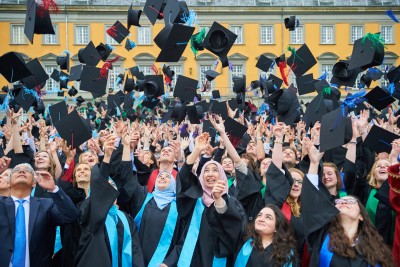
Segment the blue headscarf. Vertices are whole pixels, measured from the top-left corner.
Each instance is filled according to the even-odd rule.
[[[175,200],[176,196],[176,183],[175,179],[171,173],[169,172],[163,171],[158,174],[156,181],[159,179],[162,174],[167,173],[170,177],[170,183],[166,189],[162,190],[162,191],[158,189],[157,184],[153,192],[153,196],[159,209],[162,209],[174,200]]]

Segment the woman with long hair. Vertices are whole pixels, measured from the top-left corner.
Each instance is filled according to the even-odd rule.
[[[304,224],[307,236],[307,240],[312,249],[310,266],[328,266],[332,267],[347,266],[370,266],[393,267],[394,265],[391,254],[389,249],[371,222],[365,208],[356,197],[350,196],[346,196],[335,200],[335,204],[332,203],[328,191],[323,189],[319,183],[318,167],[323,154],[319,152],[308,138],[305,138],[305,144],[310,160],[310,164],[309,171],[303,185],[303,191],[301,196],[302,202],[302,212],[305,218]]]
[[[61,175],[62,171],[60,163],[56,151],[54,154],[53,152],[49,153],[48,151],[44,150],[39,150],[34,156],[34,167],[35,171],[46,171],[50,173],[57,181]],[[43,196],[45,192],[44,191],[40,186],[37,185],[33,188],[32,192],[32,196],[40,197],[44,197]],[[54,140],[51,145],[53,147],[54,145],[54,148],[50,148],[51,151],[56,150],[56,144]]]

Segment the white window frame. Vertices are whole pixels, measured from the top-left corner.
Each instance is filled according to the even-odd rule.
[[[184,75],[184,73],[183,64],[179,64],[179,63],[177,64],[170,64],[169,66],[171,70],[175,72],[175,76],[174,74],[173,79],[171,85],[172,88],[175,88],[176,83],[178,75]]]
[[[244,29],[243,25],[231,25],[230,27],[230,31],[231,31],[237,35],[237,37],[234,43],[235,44],[244,44]]]
[[[272,25],[261,25],[260,28],[260,44],[274,44],[275,40],[274,35],[274,26]],[[268,34],[270,34],[270,38],[268,38]],[[269,33],[267,32],[270,31]],[[265,33],[264,31],[265,29]]]
[[[27,44],[27,39],[24,33],[24,25],[22,24],[11,24],[10,27],[10,43],[13,44]],[[15,31],[18,27],[18,37],[17,37],[14,35]]]
[[[333,25],[321,25],[320,30],[320,43],[323,44],[335,44],[335,26]],[[329,30],[327,29],[331,29],[330,35],[328,39],[327,37],[329,33]],[[324,41],[324,37],[325,35],[325,39]]]
[[[350,44],[354,44],[354,41],[363,37],[364,35],[364,26],[362,25],[351,25],[350,28]],[[356,28],[361,28],[361,34],[357,32],[357,35],[359,36],[353,36],[353,29],[355,29]]]
[[[394,29],[393,25],[381,25],[380,28],[381,36],[384,40],[386,45],[387,44],[394,44]],[[383,28],[387,28],[385,27],[390,28],[390,34],[389,36],[385,36]]]
[[[305,37],[304,36],[304,26],[302,25],[303,26],[296,27],[295,30],[290,32],[290,44],[304,44]]]
[[[87,45],[90,41],[90,26],[88,25],[75,25],[74,31],[75,39],[75,44],[78,45]],[[78,28],[82,28],[85,27],[87,28],[87,40],[79,39],[83,37],[78,35],[81,35],[81,33],[78,33]]]
[[[325,71],[325,69],[328,73],[326,80],[329,84],[332,77],[332,73],[333,65],[337,62],[334,62],[324,61],[320,63],[320,69],[319,76],[323,75]]]
[[[152,43],[152,28],[149,26],[143,26],[141,27],[137,27],[137,45],[151,45]],[[144,38],[143,35],[144,33],[143,32],[144,30],[148,30],[148,40],[147,41],[146,36]],[[147,36],[147,33],[145,33],[146,34]]]
[[[43,45],[58,45],[59,43],[59,29],[58,25],[54,24],[53,27],[55,33],[54,35],[50,34],[47,34],[43,35],[42,42]]]
[[[120,45],[117,41],[112,38],[106,31],[111,27],[114,25],[105,25],[104,34],[105,32],[105,42],[106,44],[115,45]]]
[[[231,92],[232,92],[233,84],[232,78],[235,76],[241,77],[242,75],[246,75],[245,70],[245,62],[238,61],[234,61],[233,63],[232,61],[232,70],[229,71],[229,88],[228,93]],[[239,71],[234,68],[238,67],[240,67],[240,71]],[[248,84],[244,85],[247,86],[247,85]]]
[[[123,73],[123,67],[122,63],[116,62],[117,63],[113,63],[113,68],[109,70],[108,75],[107,85],[107,89],[117,90],[121,89],[121,84],[120,84],[117,86],[115,86],[116,79],[119,74],[122,73]]]
[[[54,69],[55,69],[59,70],[58,66],[52,62],[50,62],[49,61],[47,65],[45,61],[43,64],[43,67],[45,71],[49,76],[50,77]],[[53,88],[57,88],[60,89],[59,83],[54,80],[51,78],[49,78],[46,83],[45,87],[43,89],[47,91],[52,91]]]

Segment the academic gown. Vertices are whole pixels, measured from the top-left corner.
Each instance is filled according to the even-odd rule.
[[[214,256],[220,258],[227,257],[227,262],[226,266],[233,266],[233,254],[231,248],[227,245],[229,243],[224,236],[217,236],[216,233],[210,225],[207,218],[214,208],[215,209],[214,205],[210,205],[210,207],[205,206],[204,210],[202,214],[199,232],[190,267],[208,267],[213,266],[213,262]],[[186,223],[186,230],[181,240],[192,242],[195,242],[191,240],[185,240],[197,200],[202,197],[203,191],[200,183],[197,177],[191,172],[193,165],[188,165],[185,163],[182,167],[177,178],[177,188],[178,192],[177,197],[177,203],[179,215]],[[229,197],[226,201],[228,205],[232,207],[232,209],[236,209],[236,213],[241,214],[240,218],[232,216],[227,219],[226,223],[232,222],[231,226],[225,229],[225,231],[232,232],[232,234],[240,232],[244,227],[246,220],[243,209],[239,201],[233,197]]]
[[[319,185],[319,190],[310,182],[308,178],[304,178],[301,197],[302,203],[302,212],[304,220],[304,228],[306,232],[307,240],[311,250],[311,259],[310,266],[319,266],[320,258],[320,253],[322,245],[327,235],[330,223],[339,212],[333,204],[330,197],[329,192],[325,189],[324,185]],[[331,261],[329,267],[368,267],[368,263],[367,260],[357,253],[354,260],[340,256],[334,253]]]
[[[150,261],[158,245],[167,219],[170,208],[170,203],[160,211],[153,197],[146,205],[144,209],[140,226],[139,237],[140,243],[142,247],[144,262],[146,266]],[[136,173],[132,172],[132,166],[130,161],[122,161],[120,165],[120,176],[115,177],[118,182],[121,186],[119,189],[121,195],[118,199],[118,203],[123,210],[128,213],[134,218],[140,210],[145,200],[148,193],[147,187],[139,184]],[[176,265],[180,252],[182,246],[177,246],[181,233],[184,229],[182,223],[178,218],[177,223],[169,250],[166,257],[163,262],[170,267]]]
[[[108,267],[112,266],[110,246],[105,225],[105,220],[110,209],[118,195],[118,191],[114,189],[114,187],[109,184],[108,179],[109,173],[101,167],[101,173],[96,165],[92,170],[91,178],[90,195],[82,204],[80,208],[80,214],[79,221],[82,230],[80,239],[79,248],[75,262],[77,267],[86,267],[90,266],[103,267]],[[129,216],[125,214],[127,221],[128,221],[132,238],[132,266],[144,266],[142,250],[140,246],[135,224]],[[118,220],[117,226],[118,240],[118,259],[119,267],[122,267],[122,256],[121,258],[124,231],[122,221]]]

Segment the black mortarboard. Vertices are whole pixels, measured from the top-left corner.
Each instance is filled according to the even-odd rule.
[[[321,122],[321,117],[327,113],[327,108],[322,94],[318,94],[307,106],[306,111],[303,117],[303,121],[305,122],[306,126],[306,127],[311,126],[313,126],[317,121]]]
[[[399,82],[400,80],[400,66],[399,66],[395,68],[390,70],[391,71],[388,71],[386,75],[389,82],[391,83],[395,83],[395,84]]]
[[[177,19],[180,12],[180,6],[178,2],[178,0],[168,0],[163,11],[164,21],[165,25],[175,23],[175,21]],[[180,23],[184,22],[182,20],[178,20],[176,23]]]
[[[384,57],[384,45],[378,41],[374,40],[377,36],[378,40],[380,37],[380,33],[372,34],[368,33],[365,37],[358,39],[354,42],[352,54],[349,63],[348,69],[358,69],[356,68],[366,69],[374,66],[378,66],[382,64]]]
[[[195,106],[201,106],[203,110],[204,114],[208,113],[208,112],[210,109],[210,103],[209,103],[205,100],[203,100],[195,104]]]
[[[136,26],[141,27],[140,22],[140,18],[142,11],[143,10],[133,10],[132,7],[132,3],[129,8],[128,11],[127,23],[128,31],[132,25]]]
[[[296,76],[301,76],[313,67],[317,62],[312,53],[306,44],[303,44],[300,48],[287,59],[287,63],[291,68],[293,72]]]
[[[135,67],[129,68],[129,70],[133,76],[134,76],[138,79],[144,80],[144,73],[141,71],[140,70],[138,66],[133,66]]]
[[[168,24],[161,30],[159,34],[155,37],[154,41],[161,50],[155,62],[178,62],[188,43],[196,27],[192,27],[181,24]]]
[[[123,90],[127,92],[131,92],[133,91],[135,87],[135,83],[134,78],[127,77],[129,76],[127,74],[125,81]]]
[[[314,85],[315,85],[315,88],[318,93],[321,94],[323,93],[325,96],[325,94],[329,94],[331,93],[331,89],[329,83],[325,80],[317,80]]]
[[[364,96],[364,97],[369,104],[370,104],[376,109],[380,111],[385,108],[392,103],[395,102],[395,98],[394,98],[386,91],[382,89],[378,86],[377,86]]]
[[[193,106],[187,106],[186,109],[187,114],[189,118],[190,123],[193,124],[198,124],[202,123],[200,121],[201,117],[198,113],[197,107],[201,108],[201,106],[197,106],[191,105]]]
[[[256,67],[261,70],[265,72],[268,72],[274,62],[274,61],[263,55],[261,55],[258,60],[256,64]]]
[[[79,81],[81,80],[81,76],[83,68],[83,64],[79,64],[72,67],[71,68],[70,75],[68,79],[70,80],[68,81]]]
[[[338,61],[333,67],[332,72],[332,77],[330,83],[333,84],[337,85],[338,89],[341,85],[346,86],[352,87],[354,84],[356,80],[358,75],[361,71],[360,69],[351,69],[351,71],[348,67],[349,65],[349,61],[343,60]]]
[[[169,78],[171,82],[173,80],[175,73],[175,71],[173,70],[171,70],[170,66],[168,66],[164,64],[162,70],[165,76]]]
[[[381,79],[381,78],[383,74],[383,72],[379,69],[375,67],[368,69],[367,75],[368,74],[370,76],[373,81],[377,81],[377,80]]]
[[[144,94],[148,97],[152,98],[156,98],[164,94],[164,89],[163,76],[161,75],[148,75],[145,77],[144,90]]]
[[[226,133],[228,134],[231,141],[233,140],[237,141],[237,143],[235,142],[232,144],[236,147],[239,143],[239,142],[247,131],[248,128],[235,120],[229,117],[228,116],[225,120],[224,124]]]
[[[81,116],[79,116],[78,112],[75,110],[63,117],[62,123],[58,124],[55,124],[56,129],[62,138],[67,141],[67,145],[71,145],[73,149],[74,148],[79,147],[83,143],[92,138],[92,134],[90,129]]]
[[[319,80],[315,80],[313,77],[313,74],[311,73],[312,74],[307,74],[302,76],[296,77],[296,82],[298,90],[299,95],[302,95],[314,92],[315,90],[315,83]]]
[[[285,18],[284,20],[285,28],[288,29],[290,30],[288,31],[294,31],[296,27],[297,21],[296,22],[296,17],[294,16],[290,16],[289,18]]]
[[[219,90],[213,90],[212,93],[212,99],[220,99],[221,97]]]
[[[39,127],[38,127],[34,125],[33,124],[31,132],[33,137],[37,139],[41,138],[40,137],[40,132]],[[40,119],[39,114],[35,113],[32,116],[36,122],[37,121]]]
[[[74,86],[70,86],[72,87],[68,90],[68,95],[71,97],[75,96],[78,92],[78,91]]]
[[[117,20],[111,27],[106,30],[107,34],[117,42],[120,44],[130,33],[128,29],[119,21]]]
[[[65,92],[61,90],[62,91],[57,92],[57,96],[60,97],[64,97],[64,94]]]
[[[55,34],[54,29],[52,25],[50,16],[49,11],[40,5],[37,5],[36,0],[27,0],[27,10],[26,14],[24,32],[29,41],[33,44],[33,40],[34,34]]]
[[[198,81],[194,79],[189,78],[182,75],[179,75],[176,83],[173,96],[178,97],[183,101],[189,102],[193,102],[196,92],[196,90],[198,86]]]
[[[126,94],[125,93],[124,104],[124,110],[127,110],[128,108],[132,108],[134,103],[134,98],[132,94],[130,93]]]
[[[64,100],[52,105],[49,107],[49,111],[53,124],[56,125],[63,121],[63,118],[68,115],[68,109],[65,101]]]
[[[164,17],[162,13],[163,13],[164,7],[165,9],[166,0],[147,0],[146,2],[143,10],[146,15],[153,26],[156,23],[157,19],[161,19]]]
[[[367,74],[363,74],[360,79],[360,83],[362,87],[365,87],[365,85],[368,89],[372,81],[372,78]]]
[[[15,102],[20,106],[27,112],[37,99],[36,98],[37,96],[36,91],[29,89],[25,89],[25,88],[20,91],[15,99]]]
[[[25,64],[32,74],[32,75],[29,76],[23,79],[22,78],[22,83],[28,88],[34,88],[39,85],[40,85],[45,82],[46,82],[49,77],[37,58],[36,58]]]
[[[68,89],[68,85],[69,79],[68,81],[68,76],[65,76],[60,74],[60,81],[59,81],[60,83],[59,88],[62,89]]]
[[[270,106],[270,110],[274,113],[275,116],[278,116],[279,121],[284,123],[288,125],[293,123],[299,121],[300,117],[300,113],[298,109],[299,109],[300,105],[296,94],[290,90],[286,89],[279,89],[279,90],[270,95],[268,101]]]
[[[60,78],[61,72],[56,69],[53,69],[51,76],[50,74],[50,78],[51,78],[57,82],[61,81],[60,80]]]
[[[101,43],[97,46],[96,45],[96,49],[101,58],[102,61],[106,61],[109,56],[110,55],[112,51],[112,47],[110,45]]]
[[[82,96],[78,96],[76,99],[77,105],[79,108],[84,101],[85,103],[85,101]]]
[[[213,81],[216,77],[220,75],[221,74],[213,70],[210,69],[204,72],[206,78],[209,82]]]
[[[392,149],[391,143],[395,140],[400,138],[400,136],[386,130],[378,126],[374,125],[373,125],[366,138],[363,143],[363,145],[364,145],[377,153],[384,152],[390,153]]]
[[[78,59],[80,63],[84,63],[87,65],[92,66],[96,66],[102,58],[101,57],[95,47],[92,41],[90,41],[86,47],[79,50],[78,53]]]
[[[271,73],[267,79],[266,83],[268,94],[271,94],[276,91],[280,89],[282,85],[283,81],[283,80],[272,74]]]
[[[65,71],[69,72],[69,66],[70,56],[69,52],[64,51],[65,55],[62,55],[58,56],[57,55],[56,62],[60,67],[61,70],[67,70]]]
[[[16,52],[10,52],[3,54],[0,58],[0,72],[5,78],[9,83],[13,83],[31,75],[32,75],[31,71],[28,69],[24,61],[24,60],[20,54]]]
[[[4,85],[1,90],[1,92],[8,93],[9,91],[9,89],[7,85]]]
[[[97,68],[92,66],[84,66],[83,68],[81,81],[80,86],[80,90],[87,91],[92,93],[94,97],[97,97],[102,96],[106,94],[107,80],[107,78],[103,78],[100,73],[101,68]]]
[[[202,124],[202,130],[203,134],[205,132],[209,133],[209,134],[211,138],[212,144],[213,142],[213,138],[215,141],[215,137],[217,132],[215,128],[213,126],[209,120],[204,120]]]
[[[343,116],[342,108],[338,108],[322,116],[321,122],[320,139],[320,150],[321,152],[325,151],[341,146],[351,140],[352,136],[352,129],[351,120],[349,117]]]
[[[237,37],[237,35],[224,27],[218,23],[214,21],[205,38],[203,42],[203,47],[219,57],[226,56],[233,45]]]
[[[226,101],[224,101],[220,102],[215,100],[211,100],[210,102],[210,106],[209,108],[211,112],[212,113],[220,115],[223,118],[221,119],[226,119],[228,116],[227,108],[226,103]]]
[[[185,103],[184,102],[178,112],[178,116],[177,120],[179,124],[180,123],[185,119],[186,115],[187,104]]]
[[[234,76],[232,77],[233,85],[233,92],[237,94],[240,93],[244,93],[246,90],[246,75],[242,75],[241,77],[239,76]]]
[[[147,98],[142,102],[142,106],[146,107],[150,109],[154,109],[160,102],[160,99],[154,98]]]

